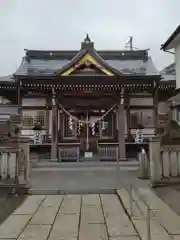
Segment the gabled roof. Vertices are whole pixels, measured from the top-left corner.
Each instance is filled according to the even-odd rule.
[[[160,71],[161,76],[162,74],[162,79],[166,81],[173,80],[177,79],[176,78],[176,76],[175,63],[173,63],[169,65]]]
[[[117,50],[111,51],[107,50],[95,51],[93,42],[87,43],[83,42],[80,51],[70,50],[66,51],[64,50],[60,51],[56,51],[46,50],[45,51],[39,50],[26,50],[26,56],[22,60],[20,66],[14,74],[17,75],[44,75],[49,76],[61,73],[66,70],[74,64],[79,62],[84,56],[89,56],[100,65],[96,64],[96,67],[100,67],[107,70],[115,75],[119,74],[132,75],[160,75],[159,71],[155,67],[151,59],[148,55],[147,50]]]
[[[166,50],[174,48],[173,43],[175,40],[176,42],[177,38],[180,43],[180,24],[176,29],[166,41],[165,43],[161,45],[161,49],[165,51]]]
[[[176,74],[175,67],[175,63],[173,63],[167,66],[159,72],[162,74],[170,74],[175,75]]]
[[[111,76],[115,75],[119,75],[121,73],[116,69],[115,69],[104,60],[101,57],[96,51],[94,48],[94,43],[92,42],[91,41],[88,35],[87,35],[84,41],[82,44],[81,50],[76,54],[74,58],[57,72],[57,74],[63,75],[65,76],[70,74],[76,70],[80,65],[84,64],[89,63],[93,65],[102,72],[106,74]]]

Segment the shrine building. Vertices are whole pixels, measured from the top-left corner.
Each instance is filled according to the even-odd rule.
[[[167,99],[173,96],[176,86],[175,80],[164,80],[159,72],[154,65],[152,59],[148,54],[148,50],[96,50],[95,46],[87,34],[78,51],[65,50],[59,51],[25,50],[25,54],[19,67],[12,76],[0,78],[0,96],[6,100],[6,105],[15,105],[19,106],[19,113],[22,121],[21,134],[30,137],[32,150],[36,148],[38,153],[43,148],[49,155],[49,159],[56,161],[81,161],[94,158],[99,161],[119,161],[128,159],[132,148],[135,144],[134,142],[136,129],[141,128],[145,142],[148,142],[148,138],[154,135],[158,121],[158,117],[161,112],[160,108]],[[35,132],[39,134],[41,138],[38,143],[35,143],[33,137]]]

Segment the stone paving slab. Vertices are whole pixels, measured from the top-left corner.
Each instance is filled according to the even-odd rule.
[[[103,224],[82,224],[80,228],[79,240],[108,240],[108,234],[107,236],[106,226]]]
[[[31,220],[29,224],[46,224],[48,225],[53,224],[55,217],[62,202],[63,198],[63,196],[47,196],[43,203],[41,205],[38,210],[35,214]]]
[[[35,240],[39,239],[42,240],[46,239],[51,240],[82,240],[86,239],[91,240],[97,240],[101,239],[108,240],[139,240],[138,235],[132,224],[134,224],[143,240],[146,239],[146,223],[145,219],[132,217],[131,221],[126,214],[117,195],[113,194],[92,194],[88,195],[75,195],[29,196],[25,201],[0,227],[0,240],[6,239],[27,240]],[[161,201],[157,196],[157,203],[155,194],[149,190],[141,189],[145,197],[150,197],[148,201],[152,201],[151,208],[155,218],[151,220],[151,232],[153,240],[173,240],[180,240],[179,227],[180,222],[176,215],[167,205],[162,202],[162,210],[160,205]],[[125,189],[121,189],[118,193],[127,210],[130,208],[130,202],[128,198],[128,194]],[[167,232],[175,234],[170,236]]]
[[[91,207],[95,206],[99,206],[100,208],[101,204],[99,194],[91,194],[87,195],[83,195],[82,198],[82,205],[85,206],[83,205],[88,206],[93,206]]]
[[[166,210],[162,209],[163,210],[156,210],[152,211],[155,217],[162,226],[167,230],[169,234],[177,235],[178,233],[180,236],[180,217],[175,213],[170,210],[170,212],[167,208]]]
[[[93,207],[82,207],[81,214],[81,221],[83,222],[96,224],[100,223],[104,223],[104,218],[103,213],[101,208],[95,207],[91,208]]]
[[[122,190],[118,190],[117,193],[122,201],[122,202],[126,209],[129,215],[130,214],[131,215],[130,199],[129,193],[124,189],[120,189]],[[141,219],[142,217],[142,216],[137,207],[135,203],[133,201],[132,207],[134,219],[135,218]]]
[[[180,240],[180,235],[173,235],[172,238],[174,240]]]
[[[16,239],[21,233],[27,224],[31,217],[31,215],[10,215],[0,226],[0,239],[9,239],[14,238]]]
[[[127,236],[137,236],[137,234],[132,224],[127,216],[116,195],[101,195],[102,202],[105,219],[106,225],[107,223],[108,234],[110,237]]]
[[[27,198],[21,206],[15,210],[13,214],[16,214],[33,215],[42,202],[45,198],[45,196],[28,196]]]
[[[50,231],[51,227],[51,225],[28,225],[18,239],[19,240],[46,240]]]
[[[122,213],[124,214],[125,212],[122,206],[119,201],[119,200],[115,194],[102,194],[100,195],[101,197],[102,204],[105,209],[108,209],[109,206],[112,214],[113,212],[115,215],[118,211],[118,213]]]
[[[163,227],[167,230],[169,234],[177,235],[178,233],[180,236],[180,216],[178,215],[165,203],[157,196],[150,190],[140,189],[140,193],[144,195],[148,204],[152,210],[152,212],[155,217]]]
[[[88,223],[98,224],[99,223],[104,223],[104,218],[103,214],[102,209],[100,198],[98,194],[94,195],[90,194],[92,195],[83,195],[82,197],[81,214],[81,222]]]
[[[151,235],[151,239],[156,240],[172,240],[172,239],[169,234],[165,231],[165,229],[160,226],[155,220],[151,220],[150,226],[151,225],[150,229]],[[146,221],[144,220],[133,220],[133,222],[139,234],[143,240],[146,239],[147,239],[147,234]]]
[[[136,236],[132,236],[128,237],[127,236],[123,237],[115,237],[111,238],[110,236],[109,240],[140,240],[140,238]]]
[[[158,238],[163,239],[163,237],[169,239],[170,235],[178,235],[179,233],[179,240],[180,238],[180,217],[165,203],[158,197],[149,189],[139,189],[139,193],[144,197],[147,204],[147,206],[149,206],[151,210],[151,217],[152,221],[151,222],[153,226],[152,229],[152,233],[158,240]],[[129,212],[130,206],[131,205],[126,202],[128,198],[128,194],[125,189],[123,189],[118,191],[118,193],[123,203],[127,208],[128,214]],[[133,197],[137,202],[145,216],[146,216],[147,207],[145,206],[143,202],[138,199],[140,199],[135,191],[134,193],[133,191]],[[136,216],[134,216],[134,210],[133,212],[133,216],[131,216],[131,218],[136,227],[139,228],[139,222],[135,220],[141,220],[140,223],[146,227],[146,223],[145,221],[143,222],[142,218],[140,218]],[[141,231],[142,231],[141,228],[136,230]],[[158,235],[157,231],[159,231]],[[166,233],[168,232],[169,234]]]
[[[81,197],[80,195],[65,195],[60,210],[58,214],[80,214]]]
[[[74,214],[70,215],[71,214],[66,214],[64,215],[60,214],[59,216],[58,214],[54,224],[50,235],[49,240],[60,240],[77,239],[78,235],[79,221],[79,216],[78,214]]]

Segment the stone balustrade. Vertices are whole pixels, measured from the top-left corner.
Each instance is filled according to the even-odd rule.
[[[150,155],[149,153],[150,159],[150,174],[152,186],[155,187],[159,185],[160,184],[164,184],[179,183],[180,181],[180,146],[178,145],[167,145],[161,146],[159,137],[155,137],[150,140],[149,147]]]
[[[0,185],[12,185],[23,184],[28,184],[30,166],[29,157],[29,140],[26,138],[14,139],[13,138],[6,141],[2,142],[0,146]]]

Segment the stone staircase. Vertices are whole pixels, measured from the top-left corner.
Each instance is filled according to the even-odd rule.
[[[91,159],[88,162],[87,160],[84,162],[51,162],[46,160],[42,160],[38,162],[32,162],[32,165],[33,169],[45,169],[52,170],[52,171],[56,169],[63,170],[74,169],[78,170],[85,169],[89,169],[112,168],[116,168],[117,166],[121,168],[119,169],[126,170],[134,170],[134,171],[139,169],[139,162],[134,160],[130,161],[112,162],[102,162],[94,160],[93,162]]]

